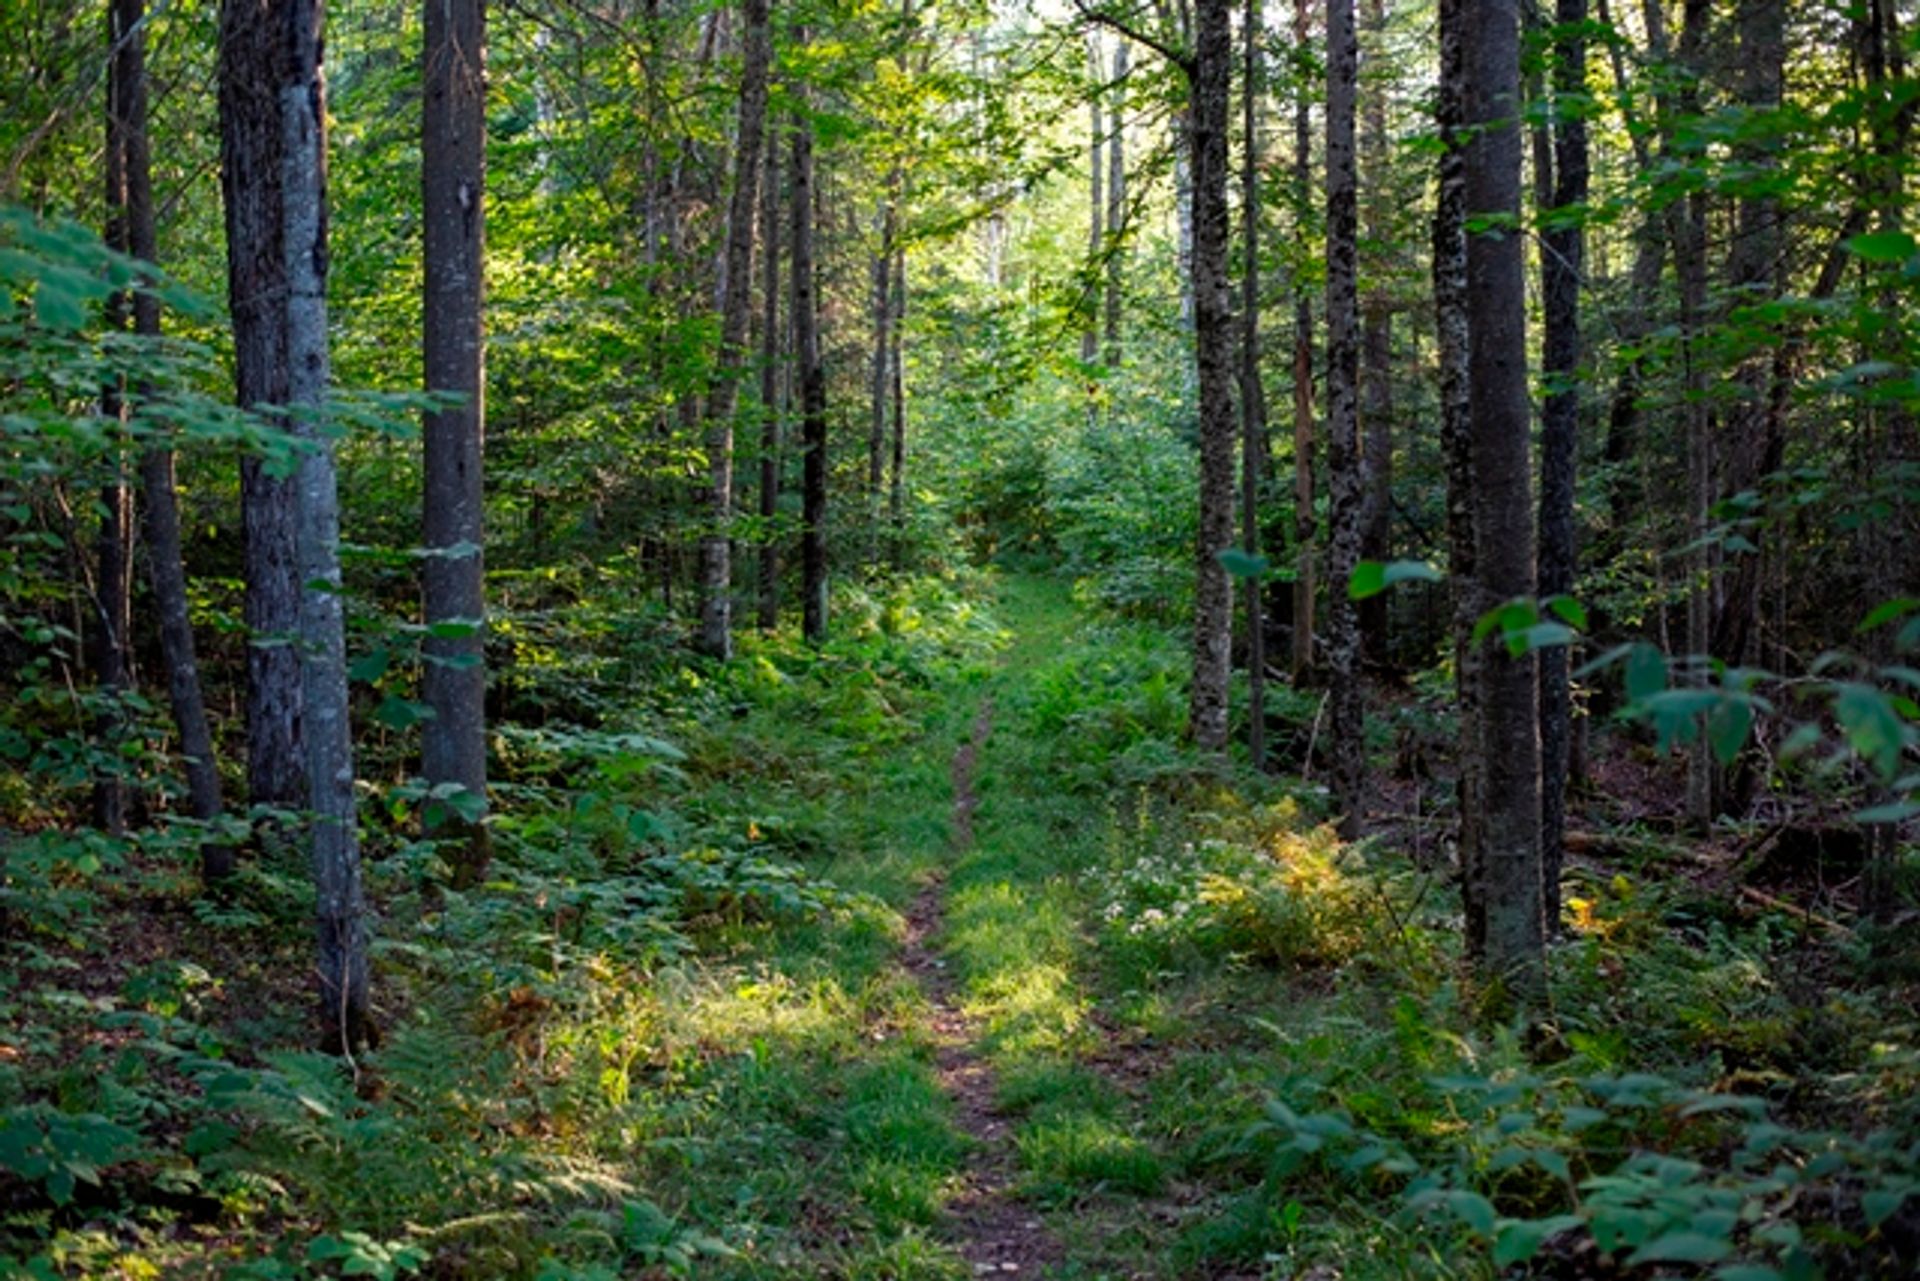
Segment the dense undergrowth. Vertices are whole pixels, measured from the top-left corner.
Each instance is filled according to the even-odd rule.
[[[124,843],[47,828],[12,854],[13,956],[0,1003],[0,1262],[25,1276],[966,1277],[944,1216],[970,1147],[935,1076],[924,993],[898,963],[905,907],[931,875],[945,875],[944,956],[993,1070],[1026,1198],[1061,1247],[1060,1276],[1897,1276],[1920,1247],[1920,1079],[1914,980],[1842,925],[1757,905],[1694,877],[1686,847],[1639,838],[1635,862],[1576,859],[1549,1019],[1529,1033],[1487,1024],[1461,980],[1456,897],[1443,849],[1395,830],[1347,847],[1325,825],[1325,792],[1297,778],[1251,779],[1185,748],[1182,640],[1150,623],[1088,614],[1059,579],[971,576],[844,592],[840,639],[816,654],[786,636],[748,638],[726,668],[687,663],[665,629],[587,610],[508,613],[494,874],[457,892],[433,846],[414,840],[403,779],[368,796],[384,1043],[359,1063],[304,1052],[308,889],[291,852],[254,857],[229,894],[200,897],[191,869],[201,833],[179,825]],[[949,852],[950,761],[983,705],[993,710],[977,769],[976,843]],[[1449,787],[1435,778],[1412,809],[1445,814]],[[1444,719],[1438,703],[1398,715]]]

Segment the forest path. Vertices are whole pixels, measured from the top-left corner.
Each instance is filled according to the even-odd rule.
[[[997,1078],[982,1049],[980,1023],[963,1009],[957,983],[937,949],[945,926],[946,877],[936,873],[919,892],[907,914],[907,932],[901,962],[925,993],[931,1006],[926,1027],[933,1048],[938,1083],[952,1103],[954,1125],[972,1141],[958,1191],[946,1205],[950,1229],[961,1255],[976,1275],[1035,1275],[1061,1255],[1058,1245],[1035,1210],[1020,1203],[1015,1190],[1019,1175],[1011,1121],[997,1101]],[[956,855],[964,855],[974,844],[973,815],[979,804],[976,776],[979,755],[992,730],[992,701],[983,699],[967,740],[957,749],[952,764],[951,846]]]

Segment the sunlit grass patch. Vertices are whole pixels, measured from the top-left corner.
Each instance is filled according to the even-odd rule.
[[[1141,1196],[1159,1192],[1165,1175],[1158,1155],[1114,1117],[1063,1106],[1041,1110],[1019,1129],[1015,1140],[1020,1159],[1028,1174],[1027,1189],[1041,1199],[1059,1201],[1101,1191]]]

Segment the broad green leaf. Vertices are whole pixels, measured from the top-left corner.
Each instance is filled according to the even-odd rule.
[[[1708,731],[1710,745],[1716,759],[1723,765],[1732,763],[1745,744],[1753,723],[1753,706],[1745,697],[1729,697],[1722,700],[1709,716]]]
[[[1587,612],[1579,602],[1570,596],[1560,595],[1549,598],[1546,602],[1547,609],[1574,629],[1586,630],[1589,625]]]
[[[1625,680],[1627,698],[1631,702],[1642,702],[1666,688],[1668,683],[1668,666],[1666,658],[1655,646],[1644,642],[1633,646],[1627,657]]]
[[[1548,1238],[1578,1228],[1582,1221],[1575,1215],[1558,1215],[1536,1220],[1500,1220],[1497,1227],[1492,1255],[1496,1267],[1505,1267],[1531,1260]]]
[[[1403,560],[1391,562],[1361,561],[1355,567],[1349,580],[1349,597],[1355,600],[1366,599],[1402,581],[1443,582],[1442,572],[1425,561]]]
[[[1898,801],[1867,808],[1856,812],[1853,817],[1856,822],[1865,823],[1899,823],[1920,815],[1920,801]]]
[[[1897,231],[1883,231],[1856,235],[1846,240],[1846,247],[1852,254],[1868,262],[1889,263],[1904,262],[1916,253],[1916,241],[1914,235]]]
[[[1903,597],[1883,602],[1868,613],[1856,627],[1856,632],[1863,633],[1906,615],[1920,608],[1920,599]]]
[[[1243,579],[1258,579],[1269,571],[1271,563],[1265,556],[1251,553],[1239,548],[1228,548],[1218,553],[1218,560],[1231,576]]]
[[[1719,1262],[1732,1252],[1731,1244],[1727,1240],[1688,1230],[1681,1230],[1667,1233],[1639,1247],[1628,1259],[1629,1265],[1635,1266],[1647,1263],[1687,1263],[1702,1264]]]
[[[1491,1202],[1485,1197],[1470,1190],[1456,1189],[1447,1194],[1446,1203],[1455,1216],[1477,1233],[1490,1237],[1495,1233],[1496,1212]]]
[[[1898,770],[1903,734],[1903,725],[1892,703],[1883,692],[1871,686],[1855,682],[1843,682],[1837,687],[1834,709],[1853,751],[1886,778],[1892,777]]]
[[[1877,1228],[1896,1213],[1911,1193],[1911,1188],[1873,1189],[1862,1195],[1862,1210],[1870,1227]]]

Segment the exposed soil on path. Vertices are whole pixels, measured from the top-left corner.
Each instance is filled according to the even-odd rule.
[[[960,1008],[956,983],[935,947],[944,926],[945,881],[935,878],[924,887],[909,910],[902,963],[926,992],[932,1007],[928,1025],[935,1050],[938,1081],[953,1101],[955,1125],[974,1142],[963,1173],[964,1186],[949,1203],[950,1229],[959,1250],[977,1276],[1037,1276],[1061,1258],[1061,1249],[1033,1208],[1022,1204],[1013,1192],[1019,1168],[1012,1146],[1012,1125],[996,1105],[994,1074],[978,1048],[979,1030]],[[991,728],[991,707],[983,706],[973,725],[971,737],[956,753],[952,767],[953,790],[952,841],[957,853],[973,843],[972,817],[979,801],[974,786],[977,755]]]

